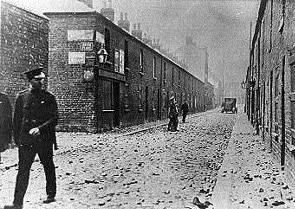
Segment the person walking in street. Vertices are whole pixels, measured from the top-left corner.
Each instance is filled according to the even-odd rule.
[[[178,122],[178,109],[176,101],[173,95],[170,99],[170,103],[168,115],[170,120],[168,126],[168,130],[174,132],[179,130],[177,130]]]
[[[182,103],[181,111],[182,109],[182,113],[183,119],[182,117],[182,122],[185,123],[185,121],[187,114],[189,110],[189,107],[186,100],[185,100],[183,104]]]
[[[12,140],[12,109],[11,104],[7,95],[3,93],[0,92],[0,164],[1,162],[1,152],[5,151],[9,146]]]
[[[53,160],[53,145],[56,139],[55,128],[58,122],[58,112],[57,103],[55,97],[44,89],[44,83],[45,75],[42,68],[38,68],[25,72],[25,73],[30,85],[29,89],[23,91],[18,94],[15,105],[15,110],[13,120],[13,133],[15,142],[18,147],[19,157],[18,167],[19,165],[16,181],[13,204],[5,206],[4,209],[18,209],[23,207],[23,200],[28,186],[30,169],[36,155],[38,155],[42,165],[43,165],[46,178],[46,191],[47,197],[42,203],[50,203],[55,201],[56,189],[56,179],[55,166]]]

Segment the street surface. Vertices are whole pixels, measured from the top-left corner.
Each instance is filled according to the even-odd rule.
[[[215,204],[208,207],[218,209],[262,209],[267,208],[290,209],[295,208],[295,197],[284,178],[278,164],[272,159],[271,154],[264,146],[260,137],[253,135],[254,131],[244,113],[232,114],[222,114],[219,109],[189,116],[187,123],[179,123],[179,132],[167,132],[167,120],[148,123],[100,134],[70,133],[58,133],[59,150],[55,151],[55,159],[58,189],[56,202],[47,205],[41,204],[45,196],[45,174],[37,156],[32,167],[30,181],[24,204],[25,209],[81,208],[124,209],[198,209],[197,200],[202,203],[206,201]],[[17,167],[17,148],[2,153],[2,164],[0,164],[0,209],[3,205],[12,203]]]
[[[207,112],[188,119],[187,123],[180,123],[178,132],[170,132],[166,130],[167,126],[159,126],[154,129],[129,135],[124,135],[124,131],[103,134],[65,133],[58,133],[58,141],[60,148],[55,155],[58,189],[56,202],[48,205],[40,204],[45,196],[45,179],[42,167],[39,162],[38,157],[32,167],[29,187],[25,199],[24,208],[146,208],[183,208],[187,204],[191,204],[193,198],[197,196],[203,201],[211,196],[211,192],[216,182],[218,171],[221,165],[224,153],[228,143],[236,115],[232,114],[222,114],[218,112]],[[1,178],[0,205],[9,204],[13,201],[13,194],[17,167],[15,161],[1,170]],[[13,157],[17,158],[16,149],[6,151]]]

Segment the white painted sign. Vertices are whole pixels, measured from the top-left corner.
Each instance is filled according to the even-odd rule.
[[[94,31],[92,30],[68,30],[67,32],[68,37],[68,41],[75,41],[84,40],[93,41],[93,39]]]
[[[87,53],[83,52],[69,52],[68,55],[68,64],[85,64],[85,54]]]
[[[105,38],[104,34],[98,33],[100,32],[96,31],[96,41],[102,44],[105,44]]]

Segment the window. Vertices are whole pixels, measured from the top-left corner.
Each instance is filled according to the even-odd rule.
[[[166,62],[164,62],[164,69],[163,76],[163,80],[166,81]]]
[[[143,72],[144,63],[143,58],[143,51],[144,50],[140,49],[140,55],[139,59],[140,65],[140,72]]]
[[[180,87],[181,83],[181,72],[179,68],[179,70],[178,73],[179,71],[178,78],[178,84]]]
[[[271,0],[271,3],[270,8],[271,6],[270,11],[270,31],[269,31],[270,33],[269,42],[270,40],[269,45],[269,52],[271,52],[272,48],[272,38],[273,24],[273,0]]]
[[[110,49],[110,30],[106,28],[105,29],[105,48],[109,55],[111,54]],[[110,57],[111,56],[108,56],[108,61]]]
[[[291,68],[291,92],[295,92],[295,63],[292,63]]]
[[[291,128],[294,129],[295,129],[295,101],[291,101]]]
[[[115,52],[114,65],[114,71],[116,72],[120,72],[118,73],[124,74],[124,51],[122,50],[117,50],[116,48]]]
[[[172,67],[172,85],[174,85],[175,79],[175,69],[176,68]]]
[[[153,78],[156,78],[156,57],[153,57]]]
[[[142,109],[142,98],[143,92],[142,87],[140,84],[138,87],[138,101],[139,109]]]
[[[278,118],[278,104],[276,101],[275,106],[275,125],[274,123],[275,127],[275,133],[278,134],[279,134]],[[278,137],[276,137],[275,140],[278,141]]]
[[[278,84],[279,80],[279,74],[278,74],[275,79],[275,87],[274,91],[275,89],[274,95],[275,93],[275,97],[279,96],[278,95],[279,89],[279,85],[278,87],[279,83]]]
[[[113,104],[112,83],[111,81],[104,80],[102,81],[103,89],[103,94],[102,109],[106,110],[110,110],[113,109]]]
[[[125,56],[124,59],[124,66],[127,68],[129,68],[129,56],[128,52],[129,52],[128,42],[129,41],[125,40],[124,51]]]

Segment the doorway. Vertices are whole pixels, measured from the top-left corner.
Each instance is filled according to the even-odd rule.
[[[117,82],[113,82],[113,87],[114,103],[114,127],[116,127],[120,125],[120,92],[119,83]]]

